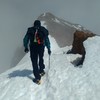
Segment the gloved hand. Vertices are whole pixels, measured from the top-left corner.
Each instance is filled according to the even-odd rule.
[[[24,52],[28,53],[29,51],[29,49],[27,48],[25,48]]]
[[[48,54],[51,55],[51,51],[52,50],[48,49]]]

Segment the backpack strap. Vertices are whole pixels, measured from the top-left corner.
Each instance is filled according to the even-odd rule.
[[[43,36],[44,33],[40,30],[42,29],[36,29],[34,36],[34,42],[38,44],[44,44],[44,34]]]
[[[37,39],[37,34],[38,30],[36,29],[34,36],[34,42],[37,43],[38,42]]]

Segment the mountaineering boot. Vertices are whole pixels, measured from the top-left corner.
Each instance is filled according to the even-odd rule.
[[[45,75],[45,74],[44,70],[43,72],[40,72],[40,75],[41,77]]]
[[[35,78],[34,80],[33,78],[33,82],[39,85],[40,83],[41,85],[41,80]]]

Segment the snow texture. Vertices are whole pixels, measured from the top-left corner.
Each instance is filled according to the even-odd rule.
[[[50,38],[52,46],[51,48],[52,50],[52,54],[50,57],[50,64],[49,61],[49,57],[46,49],[45,52],[44,57],[46,68],[45,70],[46,74],[43,78],[42,76],[42,83],[39,85],[36,84],[32,82],[32,80],[34,76],[32,73],[32,67],[29,55],[29,53],[25,56],[15,68],[11,69],[4,73],[0,75],[0,100],[100,100],[100,55],[99,57],[100,51],[100,37],[94,36],[96,37],[90,38],[84,42],[84,45],[86,49],[86,55],[84,63],[78,67],[76,67],[74,61],[78,59],[81,56],[77,54],[66,54],[66,50],[67,51],[71,48],[69,47],[59,48],[53,38],[51,36]],[[54,48],[55,46],[55,50]]]

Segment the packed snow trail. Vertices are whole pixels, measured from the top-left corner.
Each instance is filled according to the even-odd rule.
[[[54,96],[57,95],[57,84],[60,85],[60,83],[64,80],[65,76],[64,77],[60,77],[63,75],[64,71],[64,69],[68,67],[68,64],[67,57],[69,57],[64,54],[63,55],[63,51],[60,51],[60,54],[57,50],[57,54],[55,53],[51,55],[50,60],[50,65],[48,68],[49,62],[49,57],[46,53],[44,59],[45,57],[46,70],[46,74],[43,78],[42,76],[42,81],[41,85],[38,85],[32,82],[32,78],[34,77],[32,73],[32,67],[31,62],[29,56],[29,54],[25,56],[28,56],[24,58],[29,60],[24,63],[19,65],[3,74],[1,74],[0,81],[0,86],[3,86],[1,87],[0,88],[0,100],[11,100],[9,99],[18,100],[26,100],[30,98],[30,100],[40,100],[41,97],[41,100],[47,100],[47,96],[48,98],[48,100],[55,100],[57,97]],[[60,71],[60,72],[57,71],[61,70]],[[70,62],[69,63],[70,65]],[[58,94],[59,96],[59,93]]]

